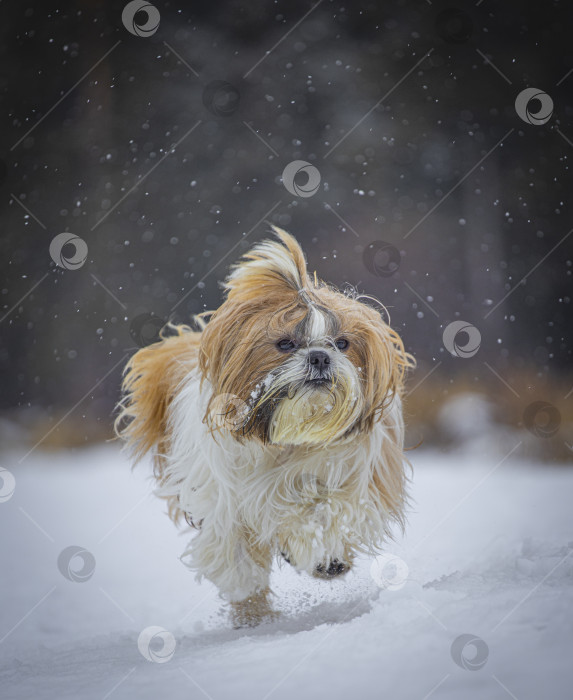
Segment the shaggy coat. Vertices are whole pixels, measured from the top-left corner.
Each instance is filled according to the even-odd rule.
[[[304,255],[294,237],[275,227],[278,240],[262,241],[235,265],[225,283],[226,299],[217,311],[197,316],[200,333],[183,326],[171,326],[172,335],[138,351],[128,363],[123,384],[124,395],[116,426],[137,459],[150,452],[153,456],[158,495],[167,500],[170,517],[177,523],[183,518],[198,529],[183,555],[189,566],[215,583],[222,594],[244,613],[244,601],[265,603],[273,557],[280,554],[296,568],[327,579],[349,569],[356,552],[377,552],[395,523],[403,527],[407,480],[401,400],[405,370],[413,364],[399,337],[365,298],[343,293],[308,275]]]

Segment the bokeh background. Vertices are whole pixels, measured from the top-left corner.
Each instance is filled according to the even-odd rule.
[[[128,32],[120,17],[125,4],[95,0],[56,2],[2,2],[0,84],[0,204],[3,229],[0,244],[0,439],[5,447],[20,443],[31,449],[71,447],[109,438],[122,367],[130,353],[152,339],[162,321],[189,322],[191,315],[221,304],[220,282],[231,262],[268,233],[268,221],[292,231],[304,245],[311,270],[340,287],[350,284],[382,301],[418,365],[410,379],[407,403],[409,443],[506,451],[521,433],[527,454],[567,463],[573,446],[572,265],[573,52],[570,33],[573,14],[567,3],[386,1],[357,2],[321,1],[160,3],[160,28],[144,37]],[[315,166],[321,182],[313,196],[292,196],[280,179],[286,165],[299,159]],[[444,346],[443,329],[459,319],[479,330],[480,349],[470,357],[453,356]],[[554,111],[544,124],[530,124],[516,113],[515,97],[530,86],[550,96]],[[76,235],[88,245],[85,263],[72,270],[55,264],[49,245],[63,231]],[[133,20],[143,26],[149,17],[139,14]]]
[[[5,0],[0,3],[0,682],[3,700],[103,699],[210,698],[368,698],[497,700],[571,697],[573,578],[572,517],[573,379],[572,350],[573,192],[573,11],[569,2],[398,0],[159,1],[123,19],[128,0]],[[328,583],[303,575],[281,561],[270,577],[278,620],[251,630],[234,630],[214,584],[197,581],[179,559],[191,531],[176,531],[154,494],[149,462],[134,470],[111,433],[122,368],[133,351],[155,339],[165,320],[187,324],[196,312],[218,307],[227,267],[267,233],[272,222],[289,230],[303,243],[311,270],[342,288],[349,284],[381,301],[418,364],[407,382],[406,415],[413,470],[406,530],[385,543],[380,557],[361,557],[346,578]],[[168,664],[150,664],[152,640],[158,626],[172,643]],[[298,173],[291,182],[282,172],[296,160]]]

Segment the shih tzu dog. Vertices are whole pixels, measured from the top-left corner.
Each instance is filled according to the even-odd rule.
[[[198,530],[182,557],[190,567],[213,582],[230,604],[236,626],[255,624],[274,614],[269,601],[269,577],[274,556],[282,557],[296,569],[327,580],[349,571],[357,552],[376,553],[395,523],[403,527],[407,480],[401,400],[405,371],[414,364],[397,333],[382,320],[380,312],[353,293],[344,294],[308,274],[304,254],[292,235],[273,226],[277,239],[260,242],[235,265],[224,284],[226,299],[216,311],[196,316],[199,332],[184,326],[170,326],[171,335],[137,352],[127,365],[116,428],[131,448],[135,459],[152,452],[158,495],[167,501],[169,514],[175,522],[185,519]]]

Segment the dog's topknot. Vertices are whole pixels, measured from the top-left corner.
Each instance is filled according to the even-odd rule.
[[[311,284],[307,271],[307,263],[301,247],[293,236],[273,225],[272,229],[279,241],[267,239],[255,245],[249,252],[242,256],[241,260],[231,268],[231,273],[223,284],[230,298],[247,290],[255,290],[259,293],[271,292],[278,284],[282,287],[286,286],[298,293],[309,288]]]

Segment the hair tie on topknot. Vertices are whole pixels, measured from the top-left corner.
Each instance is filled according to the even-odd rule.
[[[299,297],[300,297],[302,302],[308,305],[312,305],[314,303],[310,295],[308,290],[304,289],[300,289],[298,293]]]

